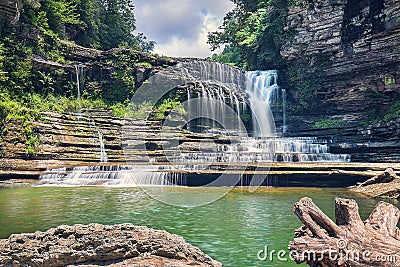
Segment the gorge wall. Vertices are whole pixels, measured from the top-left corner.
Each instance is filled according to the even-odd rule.
[[[374,161],[399,160],[389,156],[397,154],[400,143],[399,117],[400,83],[400,2],[393,0],[319,0],[315,1],[299,1],[289,8],[284,31],[289,41],[282,46],[281,54],[287,63],[287,69],[281,72],[283,86],[287,87],[292,103],[307,102],[308,112],[292,111],[288,128],[291,135],[309,135],[333,139],[333,148],[348,153],[356,153],[355,160],[370,160]]]
[[[316,95],[320,106],[326,114],[352,115],[348,118],[357,118],[369,110],[377,108],[378,112],[385,112],[384,108],[400,94],[400,55],[399,51],[400,39],[400,2],[393,0],[380,0],[376,1],[364,0],[318,0],[311,3],[306,1],[300,1],[300,4],[289,8],[285,29],[285,33],[295,36],[282,49],[281,54],[287,61],[289,65],[300,65],[303,60],[309,67],[302,71],[319,72],[322,77],[315,85]]]

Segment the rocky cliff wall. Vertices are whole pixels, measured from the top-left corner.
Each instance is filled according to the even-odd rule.
[[[290,65],[295,65],[302,60],[308,62],[310,66],[317,65],[316,69],[309,68],[311,72],[322,71],[324,77],[315,84],[320,108],[319,112],[332,115],[341,114],[361,115],[371,109],[387,106],[394,98],[398,98],[400,90],[400,2],[393,0],[317,0],[309,4],[301,0],[299,5],[291,7],[288,13],[285,32],[294,36],[283,48],[281,53]]]

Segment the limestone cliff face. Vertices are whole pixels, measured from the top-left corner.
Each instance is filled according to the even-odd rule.
[[[318,60],[324,61],[320,68],[324,74],[320,84],[316,84],[318,98],[322,101],[319,106],[324,108],[327,114],[360,114],[375,106],[386,105],[396,97],[400,92],[400,2],[393,0],[318,0],[309,5],[304,3],[290,8],[288,13],[285,31],[294,35],[292,41],[284,45],[281,54],[290,64],[295,64],[300,60],[307,60],[311,66]]]

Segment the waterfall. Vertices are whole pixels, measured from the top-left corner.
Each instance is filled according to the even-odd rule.
[[[82,65],[74,65],[75,69],[76,78],[77,88],[77,94],[78,106],[81,107],[81,82],[83,78],[84,66]]]
[[[246,73],[247,82],[245,90],[249,97],[249,100],[252,111],[253,123],[253,136],[258,137],[270,137],[274,135],[275,130],[273,117],[271,109],[271,104],[277,103],[280,89],[277,83],[278,77],[277,71],[272,70],[268,71],[250,71]]]
[[[240,168],[247,163],[298,162],[346,162],[351,160],[347,154],[330,154],[328,141],[312,137],[283,138],[276,134],[272,110],[282,116],[282,133],[287,132],[287,123],[286,104],[287,92],[278,86],[278,72],[273,70],[267,71],[251,71],[247,73],[220,63],[208,61],[187,61],[180,64],[177,75],[181,75],[181,81],[186,84],[187,103],[185,107],[187,127],[188,131],[200,130],[213,136],[209,141],[201,137],[204,145],[200,144],[200,152],[195,149],[181,150],[179,142],[170,149],[164,148],[163,155],[147,162],[141,162],[139,166],[85,166],[52,170],[47,172],[41,176],[41,183],[47,185],[94,185],[117,186],[165,186],[186,185],[191,178],[186,175],[191,171],[206,170],[213,175],[222,170]],[[100,162],[107,162],[108,158],[105,147],[105,139],[99,127],[87,116],[78,116],[78,119],[84,119],[92,124],[93,134],[97,134],[100,150]],[[75,66],[76,73],[78,101],[81,101],[81,93],[83,66]],[[241,128],[243,124],[241,117],[250,119],[251,112],[253,136],[249,138],[245,127]],[[156,165],[155,159],[166,157],[171,165]],[[222,142],[213,135],[226,135],[233,137]],[[266,178],[257,174],[260,180]],[[191,123],[196,120],[197,124]]]
[[[169,160],[184,163],[190,162],[195,163],[234,163],[275,162],[348,162],[351,158],[346,154],[333,154],[329,153],[328,141],[318,139],[313,137],[301,138],[278,138],[274,137],[261,139],[250,137],[248,138],[242,138],[237,142],[230,145],[216,145],[216,152],[186,153],[178,153],[169,157]]]
[[[145,165],[143,166],[83,166],[71,168],[63,168],[47,171],[41,176],[39,185],[45,185],[52,186],[56,185],[61,186],[128,186],[134,187],[141,186],[165,186],[186,185],[185,176],[180,173],[171,173],[164,170],[168,168],[164,166],[157,166]]]
[[[105,147],[103,135],[100,130],[99,128],[97,131],[99,139],[100,149],[100,162],[108,162],[108,156],[106,152]]]
[[[212,81],[195,81],[192,86],[187,88],[187,105],[186,110],[188,113],[188,118],[196,118],[200,119],[200,125],[204,128],[209,128],[209,132],[224,130],[222,131],[238,134],[238,128],[240,132],[244,132],[246,129],[239,129],[242,122],[240,117],[241,111],[241,106],[246,105],[245,94],[241,91],[235,90],[223,84]],[[231,121],[227,124],[226,116],[228,113],[231,117]],[[198,101],[194,101],[197,99],[190,96],[197,96]],[[196,105],[191,104],[192,99]],[[197,127],[191,127],[194,129]]]
[[[80,120],[84,120],[89,121],[94,129],[96,129],[99,142],[100,152],[100,162],[108,162],[108,156],[105,149],[104,138],[103,134],[101,132],[99,127],[97,127],[94,121],[89,119],[88,116],[84,116],[81,112],[77,112],[77,119]],[[82,107],[81,100],[81,89],[82,82],[84,75],[84,65],[74,65],[75,69],[77,88],[77,96],[78,106],[81,110]]]
[[[285,89],[282,89],[282,120],[282,132],[285,133],[287,132],[286,117],[286,108],[287,94]]]

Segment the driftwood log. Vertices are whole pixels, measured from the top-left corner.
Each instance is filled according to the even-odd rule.
[[[295,237],[289,246],[292,259],[299,263],[307,263],[310,267],[357,266],[375,267],[386,266],[400,266],[400,231],[397,226],[400,216],[400,212],[398,208],[390,204],[383,202],[378,203],[368,219],[364,223],[360,217],[356,201],[347,199],[337,198],[335,208],[336,224],[317,207],[310,198],[304,198],[295,204],[294,211],[298,218],[302,221],[303,225],[300,229],[296,230]]]
[[[392,198],[396,199],[400,197],[400,179],[393,170],[390,168],[385,170],[382,174],[376,176],[356,186],[348,188],[354,192],[361,193],[370,197]]]

